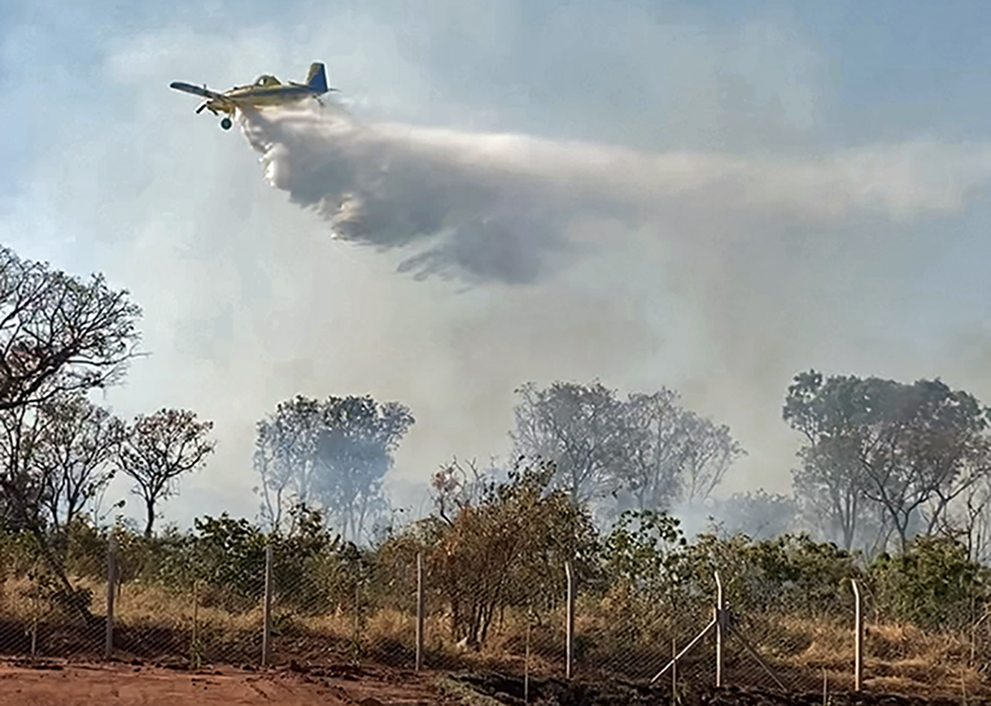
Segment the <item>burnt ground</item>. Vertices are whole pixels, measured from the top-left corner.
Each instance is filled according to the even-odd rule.
[[[602,681],[565,681],[560,679],[530,678],[528,688],[529,705],[534,706],[626,706],[673,703],[670,688],[656,687],[618,680]],[[687,706],[822,706],[824,700],[822,692],[790,693],[768,690],[728,687],[719,690],[707,689],[690,694],[680,694],[676,702]],[[927,697],[866,692],[860,693],[839,692],[827,694],[826,702],[831,706],[951,706],[988,706],[991,702],[989,698]],[[501,704],[524,704],[524,682],[523,678],[492,672],[471,672],[452,675],[450,680],[463,684]]]

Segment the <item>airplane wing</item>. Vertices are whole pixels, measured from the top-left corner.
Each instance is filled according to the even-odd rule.
[[[171,82],[170,88],[200,96],[204,98],[224,101],[227,100],[222,94],[209,90],[204,87],[195,86],[184,82]]]

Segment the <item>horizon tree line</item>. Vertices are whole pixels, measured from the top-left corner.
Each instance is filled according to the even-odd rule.
[[[518,388],[508,457],[550,463],[549,489],[563,491],[571,503],[593,510],[600,523],[611,524],[624,510],[719,514],[724,530],[762,534],[805,529],[846,549],[861,548],[869,553],[905,547],[916,534],[951,534],[961,538],[975,557],[991,552],[991,443],[988,432],[991,412],[970,393],[952,389],[939,379],[905,383],[873,377],[830,376],[811,371],[796,375],[785,396],[782,419],[801,436],[798,467],[792,472],[792,497],[754,492],[718,499],[713,493],[745,451],[727,427],[684,407],[673,389],[621,394],[596,380],[589,383],[555,381],[543,388],[530,381]],[[124,422],[88,398],[89,393],[121,383],[139,351],[141,310],[124,290],[112,289],[101,274],[85,280],[19,257],[10,248],[0,247],[0,519],[6,528],[27,530],[36,538],[53,569],[59,566],[60,538],[119,474],[130,478],[145,510],[144,536],[152,537],[161,503],[178,493],[181,477],[202,467],[215,448],[211,422],[199,420],[194,411],[168,408]],[[314,507],[351,542],[370,541],[391,510],[382,487],[399,445],[416,420],[401,402],[380,402],[367,395],[315,399],[300,395],[285,401],[257,424],[253,465],[260,478],[261,518],[272,530],[287,530],[297,506]],[[460,480],[449,465],[435,479],[435,489],[484,483],[497,469]]]

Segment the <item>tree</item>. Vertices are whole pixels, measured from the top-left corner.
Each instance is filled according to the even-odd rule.
[[[312,480],[316,463],[317,442],[321,423],[320,403],[298,395],[291,400],[280,403],[275,412],[257,423],[256,448],[253,460],[255,469],[261,477],[262,515],[273,531],[280,531],[288,508],[294,506],[306,506],[310,499]]]
[[[358,543],[368,520],[378,510],[383,510],[385,503],[381,490],[382,480],[393,464],[392,454],[414,420],[408,408],[397,402],[377,403],[371,396],[360,397],[329,397],[322,406],[321,427],[317,443],[316,456],[318,469],[314,479],[315,492],[329,518],[336,520],[344,538]]]
[[[117,460],[120,470],[137,482],[133,492],[144,500],[147,514],[144,536],[151,537],[157,503],[177,493],[179,477],[200,467],[216,445],[206,438],[214,423],[208,421],[198,422],[194,412],[186,410],[163,409],[151,415],[139,415],[126,432]]]
[[[796,491],[829,498],[824,504],[844,531],[844,539],[851,538],[861,498],[883,506],[904,551],[916,523],[926,531],[932,531],[941,522],[952,502],[991,471],[991,446],[986,435],[990,413],[970,393],[952,390],[940,380],[921,380],[911,385],[877,378],[837,377],[826,379],[814,371],[797,375],[784,404],[783,417],[791,426],[805,435],[807,443],[800,453],[808,460]]]
[[[543,391],[530,382],[515,390],[521,400],[514,410],[515,430],[511,435],[517,456],[551,459],[558,468],[552,485],[564,488],[572,502],[581,503],[596,499],[605,492],[610,470],[615,468],[621,431],[621,404],[614,392],[596,381],[589,385],[557,381]]]
[[[727,425],[717,425],[709,419],[690,414],[686,418],[684,465],[681,476],[679,499],[686,504],[696,504],[704,502],[719,484],[732,464],[740,457],[746,454],[739,442],[734,439]]]
[[[515,430],[511,434],[517,456],[550,459],[558,467],[552,486],[566,489],[573,503],[596,502],[611,495],[616,500],[612,506],[601,502],[599,509],[607,519],[626,509],[669,509],[675,502],[702,503],[719,483],[733,462],[745,453],[726,425],[719,425],[679,406],[677,393],[665,388],[653,393],[632,393],[624,400],[597,381],[589,385],[556,382],[542,391],[531,382],[516,390],[522,399],[515,409]]]
[[[129,361],[135,356],[140,336],[136,328],[141,309],[129,300],[128,291],[109,289],[102,274],[85,281],[51,269],[48,265],[20,259],[10,248],[0,246],[0,431],[0,500],[7,523],[31,533],[45,562],[57,580],[63,599],[80,615],[91,620],[84,594],[73,589],[48,536],[43,502],[51,489],[44,484],[35,450],[41,429],[39,405],[59,398],[113,385],[122,379]]]
[[[124,427],[122,422],[105,409],[93,404],[80,394],[51,399],[38,406],[39,429],[35,439],[34,460],[43,488],[43,502],[53,529],[57,534],[70,525],[80,512],[113,477],[112,459],[123,438]]]
[[[677,394],[667,389],[652,394],[632,393],[622,408],[623,417],[621,425],[623,433],[619,435],[620,453],[624,460],[613,479],[616,494],[629,495],[632,503],[620,498],[619,507],[625,509],[628,504],[640,511],[647,509],[667,510],[681,490],[681,475],[688,452],[688,434],[689,414],[677,405]]]
[[[723,531],[732,535],[741,533],[755,540],[768,540],[777,538],[795,530],[797,515],[796,503],[792,498],[779,494],[769,494],[763,489],[759,489],[755,492],[737,493],[715,503],[714,514]]]
[[[370,396],[328,397],[324,402],[298,396],[292,400],[281,403],[273,414],[259,422],[254,466],[262,478],[263,514],[274,529],[280,528],[286,505],[319,505],[327,519],[338,524],[344,538],[358,542],[370,519],[386,505],[381,490],[382,479],[393,464],[393,453],[414,420],[408,408],[398,402],[378,403]]]
[[[88,283],[51,268],[46,264],[22,260],[9,248],[0,246],[0,410],[17,408],[47,400],[55,396],[114,384],[122,378],[129,360],[135,356],[139,335],[135,327],[141,309],[129,300],[127,290],[110,290],[102,275],[94,275]]]
[[[618,498],[618,509],[668,510],[676,501],[695,506],[707,500],[734,461],[745,453],[726,425],[721,426],[679,406],[677,393],[663,388],[658,393],[633,393],[621,405],[620,431],[617,437],[618,450],[613,470],[614,493]]]
[[[434,531],[427,553],[428,568],[436,590],[447,604],[454,638],[475,646],[483,643],[494,618],[507,606],[552,608],[564,593],[565,580],[564,563],[572,560],[577,575],[585,577],[591,574],[597,548],[594,528],[587,513],[571,503],[565,489],[552,490],[549,485],[555,473],[552,463],[546,461],[530,466],[524,460],[511,471],[506,482],[485,482],[480,499],[465,499],[455,516],[445,521],[433,518],[427,521]]]
[[[5,505],[12,525],[29,530],[37,541],[46,561],[52,559],[50,568],[56,571],[62,571],[61,564],[46,554],[50,551],[43,511],[45,486],[37,468],[35,449],[40,426],[40,418],[34,405],[23,405],[0,411],[0,457],[3,465],[0,480]]]

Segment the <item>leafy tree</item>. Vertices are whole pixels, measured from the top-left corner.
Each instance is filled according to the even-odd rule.
[[[343,536],[353,541],[359,541],[371,518],[386,506],[381,490],[382,479],[393,464],[392,454],[414,420],[408,408],[398,402],[378,403],[369,396],[329,397],[322,402],[300,396],[279,405],[274,413],[259,423],[254,465],[262,477],[263,513],[272,527],[280,527],[283,503],[300,503],[319,506],[328,520],[340,526]]]
[[[488,484],[481,501],[463,505],[449,524],[436,518],[427,521],[434,528],[425,534],[432,539],[427,558],[431,581],[448,605],[453,636],[475,646],[484,642],[493,620],[504,608],[554,604],[565,591],[564,563],[571,559],[579,576],[590,576],[597,549],[596,535],[588,515],[571,503],[565,489],[551,490],[550,486],[555,470],[552,464],[544,462],[534,466],[521,464],[511,471],[507,482]]]
[[[109,289],[102,275],[95,275],[87,282],[52,269],[46,264],[20,259],[10,248],[0,246],[0,410],[12,409],[47,400],[59,394],[80,392],[117,383],[124,374],[127,362],[135,356],[139,335],[135,327],[141,309],[129,300],[127,291]]]
[[[521,399],[515,410],[515,430],[511,435],[517,455],[551,459],[557,469],[553,484],[566,490],[572,502],[579,503],[591,501],[601,496],[606,489],[610,471],[616,464],[622,425],[621,404],[614,392],[596,381],[589,385],[574,383],[556,382],[546,389],[538,389],[534,383],[528,383],[515,391]]]
[[[796,375],[787,395],[782,416],[792,427],[803,435],[806,443],[798,453],[803,465],[793,472],[793,489],[811,524],[819,526],[829,537],[838,539],[847,551],[852,547],[858,523],[869,501],[866,495],[866,479],[859,465],[859,439],[854,433],[852,402],[857,382],[855,378],[833,378],[828,390],[824,389],[825,381],[820,373],[811,371]]]
[[[719,521],[722,530],[730,534],[742,533],[755,540],[770,540],[794,531],[798,512],[796,504],[792,498],[779,494],[769,494],[763,489],[759,489],[755,492],[735,493],[728,498],[714,502],[713,513]]]
[[[315,489],[325,513],[341,527],[343,537],[358,542],[368,519],[385,505],[381,490],[382,480],[393,464],[392,454],[414,420],[407,407],[397,402],[379,404],[370,397],[329,397],[322,406],[322,424],[317,444],[318,473],[315,478]]]
[[[633,393],[622,406],[621,432],[618,436],[619,452],[624,461],[614,472],[617,495],[629,496],[634,508],[641,511],[648,509],[667,509],[680,494],[682,485],[682,472],[689,456],[691,415],[677,405],[677,395],[672,391],[664,389],[653,394]],[[628,505],[621,497],[620,506]]]
[[[905,549],[914,524],[924,520],[923,529],[930,532],[940,524],[951,502],[991,472],[991,446],[986,435],[990,413],[970,393],[952,390],[941,381],[921,380],[911,385],[876,378],[834,377],[827,379],[813,371],[798,375],[789,390],[783,413],[785,420],[806,436],[807,443],[801,452],[807,460],[803,475],[798,473],[796,489],[830,511],[835,522],[843,529],[844,541],[852,540],[853,528],[863,498],[882,506]]]
[[[186,410],[163,409],[151,415],[139,415],[127,429],[117,460],[120,470],[136,482],[134,492],[145,501],[147,517],[144,535],[151,538],[155,517],[156,504],[176,493],[179,477],[200,467],[208,455],[213,452],[215,443],[206,438],[214,423],[208,421],[199,422],[194,412]]]
[[[679,579],[679,569],[684,549],[688,543],[681,529],[679,520],[664,513],[650,510],[629,510],[622,513],[606,539],[603,549],[603,558],[611,576],[626,581],[647,593],[651,600],[665,600],[667,610],[674,607],[673,590]]]

